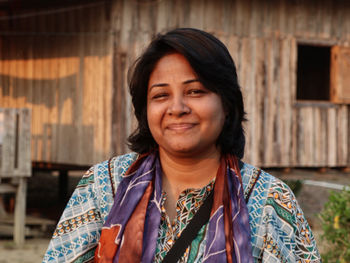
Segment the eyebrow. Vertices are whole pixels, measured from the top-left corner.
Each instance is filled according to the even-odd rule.
[[[164,87],[170,85],[166,83],[157,83],[152,85],[151,85],[149,89],[150,90],[155,87]],[[189,84],[195,82],[199,82],[199,79],[189,79],[191,80],[187,80],[182,83],[184,84]]]
[[[190,79],[192,80],[188,80],[184,82],[182,83],[184,84],[188,84],[194,82],[199,82],[199,79]]]

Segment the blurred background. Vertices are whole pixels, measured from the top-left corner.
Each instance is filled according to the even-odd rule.
[[[327,220],[336,230],[346,226],[350,228],[350,210],[332,211],[333,217],[321,220],[320,214],[329,198],[330,190],[345,194],[340,198],[344,207],[350,206],[350,199],[342,189],[350,183],[350,1],[341,0],[106,0],[0,0],[0,108],[4,109],[0,113],[0,171],[7,169],[0,178],[0,262],[39,262],[46,248],[54,227],[68,199],[84,171],[96,163],[129,151],[125,140],[136,126],[127,83],[128,69],[155,35],[177,27],[194,27],[213,33],[227,46],[236,64],[240,84],[242,88],[248,120],[245,124],[246,144],[244,161],[263,168],[284,180],[292,187],[316,235],[321,251],[327,254],[325,247],[337,244],[336,237],[333,241],[321,240]],[[22,206],[27,206],[24,233],[26,240],[21,246],[12,241],[15,208],[19,192],[22,191]],[[18,110],[12,115],[5,109],[28,109],[30,114],[24,115]],[[350,244],[346,243],[345,253],[350,253]],[[24,178],[25,186],[21,188],[20,178]],[[14,131],[8,136],[6,128]],[[4,167],[8,163],[13,163],[13,167]],[[350,234],[341,232],[350,240]]]

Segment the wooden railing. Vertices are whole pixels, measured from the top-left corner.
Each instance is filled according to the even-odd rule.
[[[31,134],[30,130],[31,118],[31,113],[29,109],[0,108],[0,194],[11,193],[15,194],[14,228],[14,234],[13,234],[15,243],[20,246],[24,244],[25,235],[26,194],[27,188],[27,178],[31,176]],[[5,211],[2,207],[0,216],[7,216]]]

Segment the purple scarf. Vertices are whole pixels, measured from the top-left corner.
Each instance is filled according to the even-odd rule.
[[[161,216],[162,174],[158,152],[140,156],[129,169],[118,187],[113,205],[106,221],[102,229],[101,237],[95,253],[95,262],[152,262],[155,255],[159,227]],[[208,229],[206,233],[206,246],[202,262],[218,262],[247,263],[253,262],[251,250],[249,218],[247,209],[243,194],[243,189],[237,159],[231,154],[221,158],[221,163],[218,171],[214,188],[214,199]]]

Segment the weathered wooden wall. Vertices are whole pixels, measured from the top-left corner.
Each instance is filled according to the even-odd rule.
[[[12,32],[37,32],[20,36],[2,33],[1,39],[0,78],[0,106],[31,107],[33,111],[33,159],[59,163],[90,164],[108,158],[111,153],[123,153],[128,151],[125,141],[127,136],[135,126],[127,84],[127,70],[155,34],[177,27],[195,27],[214,33],[227,45],[237,65],[239,79],[243,90],[248,121],[245,125],[247,140],[245,160],[258,166],[350,166],[350,107],[346,105],[337,105],[327,102],[317,103],[296,101],[297,43],[350,46],[350,4],[345,1],[302,1],[220,0],[216,1],[204,0],[157,0],[141,1],[116,0],[96,3],[92,6],[9,21],[5,20],[8,24],[1,26],[3,33],[10,27]],[[52,32],[48,36],[39,32]]]
[[[297,43],[333,46],[332,45],[350,46],[350,3],[345,1],[291,1],[287,0],[265,1],[256,0],[216,1],[185,0],[171,1],[119,1],[114,7],[116,20],[113,24],[114,29],[118,34],[119,49],[124,51],[126,57],[134,59],[134,55],[158,32],[163,32],[176,27],[196,27],[213,33],[227,45],[237,65],[238,73],[244,95],[248,121],[245,125],[247,138],[245,160],[256,165],[274,167],[303,166],[350,166],[350,106],[343,104],[338,105],[327,102],[305,102],[296,100]],[[127,93],[127,86],[125,82],[122,87]],[[136,51],[130,47],[139,47]],[[130,107],[126,112],[132,112]]]
[[[104,4],[97,3],[89,6],[80,6],[55,10],[29,10],[23,13],[18,13],[11,19],[5,19],[1,21],[0,49],[0,107],[27,107],[32,109],[32,159],[36,161],[69,164],[87,165],[105,158],[111,154],[111,136],[110,132],[111,122],[112,64],[111,50],[112,46],[112,36],[109,32],[110,25]]]

